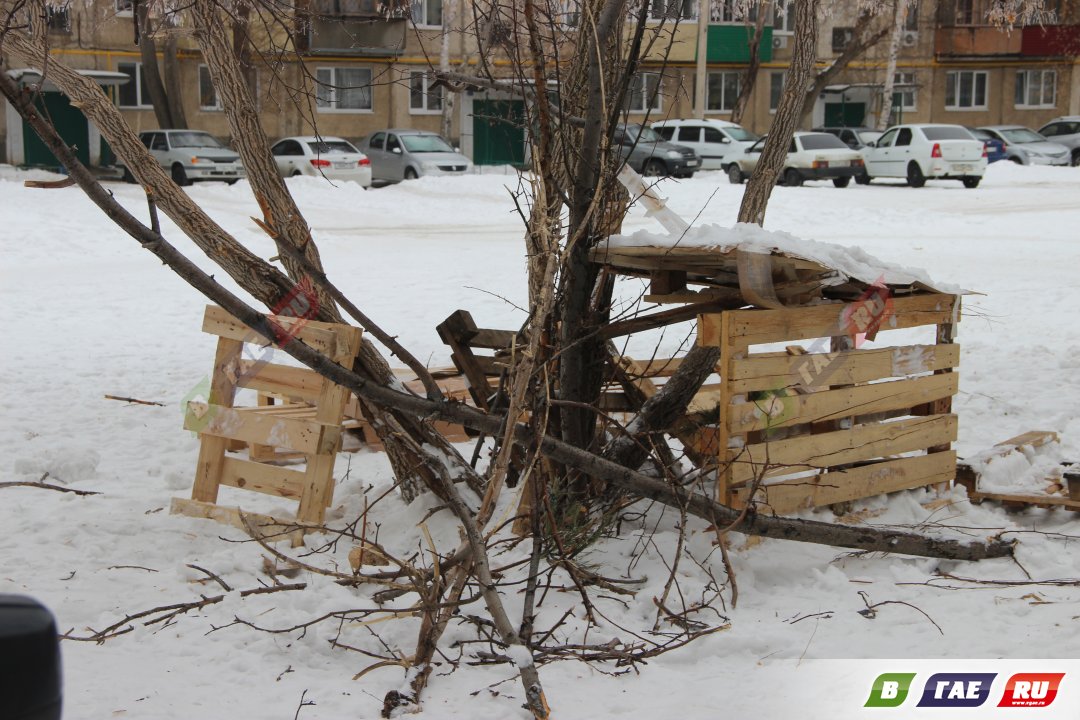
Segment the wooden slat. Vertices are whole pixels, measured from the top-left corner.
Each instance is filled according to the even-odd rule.
[[[474,334],[468,339],[468,344],[474,348],[481,348],[499,350],[510,348],[515,343],[516,332],[512,331],[496,329],[485,329],[481,328],[476,330]]]
[[[953,415],[938,415],[870,425],[857,425],[850,429],[748,445],[737,456],[732,469],[732,483],[738,485],[745,483],[763,473],[764,478],[823,468],[925,449],[934,445],[955,441],[957,433],[957,417]]]
[[[272,539],[283,539],[286,534],[291,535],[296,534],[300,539],[307,529],[304,522],[282,519],[259,513],[242,512],[238,507],[223,506],[184,498],[173,498],[171,502],[170,513],[196,518],[213,520],[242,530],[246,530],[242,517],[247,519],[249,525],[260,533],[263,538]]]
[[[314,402],[318,396],[325,378],[307,368],[301,368],[272,363],[259,364],[252,361],[242,361],[240,365],[241,369],[237,385],[241,387],[302,400],[306,402]]]
[[[210,436],[202,436],[192,491],[192,498],[198,501],[213,502],[217,499],[220,471],[225,454],[229,446],[228,439]],[[210,390],[209,401],[223,407],[233,407],[236,391],[235,378],[243,347],[241,342],[227,338],[219,338],[215,353],[215,358]],[[198,422],[190,428],[185,417],[185,428],[201,433],[203,422]]]
[[[954,395],[958,389],[958,373],[949,373],[905,380],[857,386],[802,395],[774,396],[755,401],[734,404],[731,409],[730,430],[735,434],[812,422],[818,422],[856,415],[907,408],[923,403]]]
[[[339,426],[319,422],[313,419],[282,417],[190,401],[186,410],[184,427],[205,435],[273,446],[310,454],[335,453],[340,437],[341,430]]]
[[[226,457],[222,468],[220,483],[224,485],[271,495],[299,500],[303,490],[304,472],[235,458]]]
[[[853,384],[888,378],[919,374],[959,366],[960,345],[915,345],[886,348],[797,355],[785,353],[766,353],[754,355],[734,363],[732,374],[732,388],[735,393],[774,389],[799,385],[807,386]]]
[[[234,340],[262,345],[267,343],[266,339],[238,320],[222,308],[213,305],[207,306],[203,322],[202,330],[207,333]],[[332,328],[339,327],[333,324],[305,320],[303,327],[298,332],[298,337],[310,346],[327,355],[334,356],[339,354],[336,334]],[[275,316],[275,320],[287,330],[294,327],[299,321],[294,318]]]
[[[956,475],[956,455],[953,451],[921,455],[794,479],[759,487],[760,502],[779,515],[804,508],[816,507],[951,481]],[[736,507],[746,505],[749,486],[733,489]]]
[[[845,321],[845,308],[858,307],[857,303],[832,303],[806,307],[769,310],[734,310],[718,314],[704,314],[699,317],[698,343],[702,345],[717,346],[721,335],[720,316],[730,316],[731,335],[750,345],[784,341],[792,341],[848,334],[851,329]],[[880,326],[881,331],[952,322],[956,296],[944,294],[929,294],[893,299],[891,312]]]

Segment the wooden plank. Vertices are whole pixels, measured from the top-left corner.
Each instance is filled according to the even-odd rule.
[[[206,333],[233,340],[261,345],[267,345],[266,339],[244,324],[220,307],[208,305],[205,312],[202,329]],[[310,346],[329,356],[338,355],[337,335],[332,328],[341,327],[331,323],[308,321],[301,321],[295,318],[276,316],[274,318],[287,332],[302,323],[297,336]]]
[[[959,366],[960,345],[946,345],[916,345],[798,355],[786,353],[769,353],[753,354],[734,363],[732,371],[732,392],[743,393],[758,390],[776,389],[798,385],[809,387],[825,384],[858,384],[881,379],[919,374]]]
[[[200,435],[200,446],[191,498],[198,501],[213,502],[217,499],[221,468],[229,443],[228,438]],[[216,349],[210,389],[209,400],[221,407],[233,407],[236,389],[235,381],[238,365],[244,345],[239,341],[227,338],[219,338]],[[185,428],[202,433],[202,421],[189,426],[185,416]]]
[[[303,490],[304,472],[235,458],[227,457],[224,462],[221,474],[221,484],[228,486],[296,500],[300,498]]]
[[[848,334],[851,329],[847,317],[861,307],[861,302],[833,303],[806,307],[769,310],[733,310],[718,314],[703,314],[699,319],[698,344],[713,346],[719,345],[721,315],[730,315],[731,337],[736,337],[750,345],[786,341],[792,341]],[[927,294],[901,298],[893,298],[891,311],[882,324],[880,330],[899,329],[952,322],[954,318],[953,311],[957,296],[944,294]]]
[[[956,415],[938,415],[870,425],[857,425],[849,429],[754,444],[744,447],[735,460],[732,471],[732,481],[736,486],[746,483],[760,475],[765,478],[824,468],[919,450],[956,439],[958,422]]]
[[[285,539],[296,534],[302,535],[305,531],[310,531],[305,524],[295,520],[281,519],[265,514],[244,512],[238,507],[223,506],[184,498],[173,498],[170,507],[171,514],[203,519],[208,519],[235,527],[241,530],[246,530],[242,517],[246,518],[253,529],[257,530],[264,539]]]
[[[759,488],[760,504],[766,505],[779,515],[810,507],[817,507],[941,483],[949,482],[956,476],[956,455],[952,450],[877,463],[764,485]],[[746,504],[749,487],[745,486],[733,491],[736,506],[740,507]]]
[[[863,414],[907,408],[923,403],[954,395],[958,389],[958,373],[948,373],[917,378],[850,387],[801,395],[772,396],[759,400],[734,404],[731,410],[730,431],[735,434],[812,422],[818,422],[852,416],[853,412]]]
[[[338,426],[308,419],[275,416],[271,414],[245,412],[245,409],[236,409],[190,401],[185,414],[184,427],[208,436],[273,446],[310,454],[335,453],[342,429]]]
[[[468,339],[468,343],[471,347],[498,350],[508,349],[514,345],[516,341],[517,333],[514,331],[495,329],[477,329],[473,335]]]

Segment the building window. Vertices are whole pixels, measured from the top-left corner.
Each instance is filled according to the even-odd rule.
[[[124,16],[130,16],[133,11],[133,0],[115,0],[115,10],[117,15]]]
[[[987,24],[988,11],[986,0],[953,0],[953,19],[955,25],[983,25]]]
[[[45,6],[46,16],[46,24],[49,32],[62,33],[71,33],[71,19],[69,5],[55,6],[50,4]]]
[[[746,24],[756,22],[758,9],[757,3],[748,3],[744,0],[710,0],[709,5],[709,22],[715,24]]]
[[[668,21],[693,20],[697,18],[697,0],[647,0],[649,4],[649,20],[658,21]]]
[[[917,1],[913,0],[912,2],[909,2],[906,8],[905,13],[903,29],[910,32],[917,32],[919,28],[918,25],[918,6]]]
[[[152,107],[149,94],[146,88],[141,69],[141,63],[122,62],[117,64],[117,71],[128,75],[129,81],[119,86],[118,99],[118,106],[124,108],[145,108]]]
[[[1016,72],[1015,103],[1016,108],[1052,108],[1056,106],[1056,70],[1022,70]]]
[[[778,33],[789,34],[794,33],[795,18],[794,20],[795,11],[794,4],[789,0],[776,0],[774,8],[774,23],[773,21],[774,34]]]
[[[770,73],[770,98],[769,103],[770,113],[775,113],[779,105],[782,96],[786,75],[786,71],[775,71]]]
[[[425,27],[441,27],[443,23],[443,7],[442,0],[412,0],[411,4],[412,16],[412,20],[415,25]]]
[[[855,31],[853,27],[834,27],[832,30],[831,43],[831,48],[834,53],[841,53],[854,41]]]
[[[706,102],[707,111],[718,112],[730,112],[734,109],[740,90],[741,75],[737,72],[710,72],[708,76]]]
[[[204,65],[199,65],[198,69],[199,81],[199,104],[201,110],[222,110],[221,104],[212,81],[208,66]]]
[[[945,104],[947,110],[962,110],[987,109],[987,71],[953,71],[946,73]]]
[[[894,98],[893,107],[906,111],[915,111],[917,108],[917,97],[916,72],[896,72],[894,75]]]
[[[417,114],[441,112],[443,105],[443,97],[444,89],[442,84],[432,90],[431,86],[431,79],[426,72],[410,72],[409,77],[410,99],[410,113]]]
[[[320,112],[358,112],[373,111],[372,95],[372,71],[368,68],[323,67],[316,70],[317,88],[317,106]]]
[[[641,113],[661,110],[662,106],[660,90],[660,74],[644,72],[636,75],[632,78],[630,85],[630,92],[627,99],[627,111],[633,113]]]

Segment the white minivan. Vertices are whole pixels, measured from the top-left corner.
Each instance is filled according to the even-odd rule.
[[[760,137],[733,122],[711,119],[698,120],[690,119],[662,120],[653,124],[652,128],[666,140],[693,149],[702,162],[701,169],[722,169],[726,171],[729,165]]]

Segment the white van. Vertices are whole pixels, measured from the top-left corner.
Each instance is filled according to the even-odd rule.
[[[651,127],[666,140],[693,149],[702,161],[701,169],[725,169],[748,147],[758,140],[759,136],[732,122],[713,119],[696,120],[692,119],[660,120]]]

